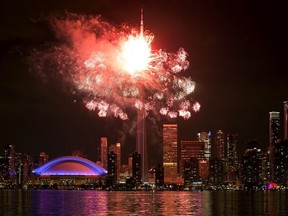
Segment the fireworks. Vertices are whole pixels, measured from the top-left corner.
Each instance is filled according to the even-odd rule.
[[[191,100],[191,95],[195,88],[195,82],[189,77],[185,77],[181,76],[181,72],[189,68],[189,64],[186,51],[181,47],[176,53],[169,53],[162,50],[152,50],[153,35],[148,33],[140,34],[137,29],[129,26],[115,26],[103,21],[98,17],[81,16],[73,14],[69,14],[64,18],[53,18],[51,22],[59,42],[45,50],[36,50],[34,57],[36,69],[44,74],[58,74],[66,81],[72,84],[75,90],[83,95],[83,101],[87,109],[97,111],[100,117],[104,117],[111,114],[114,116],[124,120],[128,119],[127,109],[133,108],[141,110],[144,109],[147,115],[152,110],[156,111],[161,114],[174,118],[180,116],[186,119],[190,118],[192,112],[197,112],[200,108],[200,104]]]

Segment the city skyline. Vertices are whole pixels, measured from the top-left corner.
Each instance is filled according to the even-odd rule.
[[[283,129],[283,102],[288,99],[287,79],[284,55],[287,46],[285,29],[287,18],[281,5],[261,3],[234,3],[230,2],[226,4],[209,2],[204,4],[194,2],[193,8],[188,0],[181,4],[170,1],[160,2],[144,1],[145,19],[145,28],[153,33],[156,37],[151,47],[174,51],[181,47],[188,51],[190,66],[187,72],[196,82],[195,98],[201,103],[201,110],[188,120],[172,120],[149,116],[147,135],[150,140],[148,147],[155,157],[159,154],[161,146],[159,135],[162,122],[178,123],[179,137],[184,140],[195,139],[197,132],[221,130],[226,133],[239,133],[240,144],[244,146],[249,139],[258,139],[263,147],[269,147],[269,112],[273,111],[280,112],[280,124]],[[45,82],[33,73],[28,73],[29,67],[24,60],[28,51],[45,42],[50,42],[54,39],[43,17],[66,9],[76,13],[100,15],[110,22],[139,25],[139,2],[126,1],[121,5],[100,1],[91,5],[90,1],[72,4],[61,1],[53,7],[46,1],[31,7],[27,5],[14,5],[8,2],[2,8],[1,18],[5,21],[1,33],[1,73],[0,88],[1,146],[7,143],[14,144],[19,151],[35,154],[42,151],[48,152],[53,157],[64,155],[75,149],[85,149],[90,159],[95,153],[101,137],[106,135],[112,143],[122,142],[124,148],[135,148],[134,119],[122,122],[116,119],[100,119],[95,113],[87,111],[79,99],[67,93],[67,89],[58,82]],[[15,16],[10,11],[14,11],[20,16]]]

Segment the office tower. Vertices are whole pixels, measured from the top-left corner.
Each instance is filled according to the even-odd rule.
[[[108,142],[107,137],[101,137],[101,159],[100,157],[101,161],[101,166],[105,169],[107,169],[107,159],[108,151],[107,153],[108,147]]]
[[[184,181],[191,178],[188,176],[192,173],[190,172],[194,173],[192,179],[198,179],[197,181],[199,180],[199,176],[195,177],[197,173],[198,176],[199,174],[199,161],[205,159],[205,142],[203,141],[181,141],[180,161],[181,161],[180,175],[184,177]],[[197,161],[197,172],[195,171],[194,166],[195,161]],[[196,160],[191,160],[191,158],[195,159]],[[188,164],[193,163],[190,165]]]
[[[162,165],[158,164],[155,168],[155,185],[158,187],[164,186],[164,169]]]
[[[133,181],[135,186],[139,186],[141,182],[141,158],[142,158],[140,154],[138,152],[134,152],[132,155],[132,175]]]
[[[205,159],[205,142],[203,141],[181,141],[181,155],[180,153],[181,161],[183,161],[192,158],[196,158],[197,160],[201,160]]]
[[[238,138],[238,134],[227,134],[227,155],[228,165],[231,166],[237,166],[238,163],[237,158],[238,160],[237,153]]]
[[[276,112],[272,111],[273,112],[269,112],[269,149],[270,153],[269,157],[270,167],[270,176],[271,180],[274,180],[274,173],[275,169],[274,164],[274,153],[275,145],[280,142],[280,112]]]
[[[238,134],[227,134],[227,160],[228,170],[227,181],[230,182],[235,183],[237,179],[238,165],[237,149],[238,141]]]
[[[209,165],[210,171],[209,169],[209,174],[211,181],[212,184],[218,186],[223,185],[224,183],[226,173],[225,172],[225,160],[217,158],[214,158],[209,161]]]
[[[4,158],[6,158],[8,163],[7,165],[9,176],[12,176],[15,172],[15,149],[14,145],[8,144],[7,143],[4,147]]]
[[[274,155],[274,169],[275,167],[274,174],[274,180],[278,185],[282,185],[286,186],[288,181],[288,140],[285,140],[275,144]]]
[[[261,157],[262,161],[261,163],[262,165],[262,175],[261,173],[262,177],[263,183],[267,184],[269,183],[271,178],[270,175],[270,166],[269,157],[270,153],[269,150],[267,151],[262,153]]]
[[[199,141],[203,141],[205,143],[204,156],[207,159],[205,160],[209,160],[211,157],[211,132],[200,132],[202,133],[198,133],[198,139]]]
[[[121,144],[119,143],[115,143],[117,144],[114,144],[110,146],[109,147],[109,153],[112,152],[114,152],[117,156],[117,178],[118,180],[120,176],[121,164]]]
[[[283,102],[284,106],[284,139],[287,140],[288,138],[288,101],[285,101]]]
[[[200,180],[199,173],[199,163],[198,159],[194,158],[189,158],[191,159],[184,160],[183,165],[183,171],[184,185],[185,187],[189,187],[193,185],[193,184],[197,184]]]
[[[224,160],[225,158],[225,142],[224,133],[220,130],[219,129],[216,133],[215,140],[216,154],[215,156],[216,158]]]
[[[202,181],[202,182],[206,180],[208,180],[209,174],[209,160],[205,159],[201,159],[203,160],[198,160],[199,172],[199,176]]]
[[[245,187],[252,188],[257,186],[261,183],[262,179],[262,153],[260,148],[259,147],[259,143],[256,141],[250,141],[247,143],[247,147],[245,151],[245,154],[242,156],[241,161],[240,178],[242,183]]]
[[[177,144],[177,124],[163,124],[163,157],[164,177],[165,181],[168,180],[168,181],[172,181],[172,179],[177,178],[178,153]]]
[[[113,152],[109,152],[107,156],[107,172],[108,170],[106,181],[107,186],[111,186],[117,183],[117,155]]]

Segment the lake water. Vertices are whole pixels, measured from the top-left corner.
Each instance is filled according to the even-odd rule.
[[[0,190],[0,215],[75,215],[98,215],[112,215],[167,215],[171,216],[178,215],[195,215],[199,216],[220,215],[242,215],[246,216],[251,215],[288,215],[288,192],[282,191],[266,191],[250,192],[240,191],[236,192],[230,191],[171,191],[151,192],[107,191],[85,190],[78,191],[76,190],[34,190],[30,191],[18,190]]]

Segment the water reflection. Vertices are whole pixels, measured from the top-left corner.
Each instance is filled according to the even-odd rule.
[[[143,192],[122,192],[124,191],[115,192],[86,190],[82,191],[66,190],[35,190],[31,191],[11,190],[0,190],[0,215],[86,215],[98,215],[102,216],[107,215],[153,215],[157,216],[166,215],[205,215],[203,216],[215,215],[288,215],[288,192],[274,191],[248,192],[218,191],[189,192],[185,191]]]

